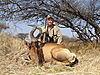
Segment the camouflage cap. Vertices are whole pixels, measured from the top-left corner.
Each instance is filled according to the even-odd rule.
[[[54,20],[50,14],[49,16],[48,14],[47,19],[53,19]]]

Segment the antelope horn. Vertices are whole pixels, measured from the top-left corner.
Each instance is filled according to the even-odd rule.
[[[35,25],[28,24],[30,25],[27,26],[36,27],[36,29],[41,30],[42,30],[39,26],[39,28]]]
[[[41,31],[43,29],[40,28],[36,28]]]
[[[30,24],[27,26],[36,27],[36,25],[32,25]]]
[[[37,26],[33,25],[30,26],[34,27],[30,33],[31,40],[35,42],[36,40],[37,42],[37,39],[34,35],[35,30],[36,32]]]

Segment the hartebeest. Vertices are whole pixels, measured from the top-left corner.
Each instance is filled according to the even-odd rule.
[[[35,40],[30,43],[29,46],[29,51],[30,49],[29,54],[30,58],[34,61],[32,62],[38,63],[38,60],[40,64],[44,62],[51,62],[56,61],[56,64],[63,64],[67,65],[72,66],[77,63],[78,63],[78,60],[75,54],[70,52],[68,48],[63,45],[61,45],[54,43],[47,43],[43,44],[42,42],[37,41],[37,39],[33,36],[33,40],[35,38]],[[35,29],[33,32],[34,34]]]

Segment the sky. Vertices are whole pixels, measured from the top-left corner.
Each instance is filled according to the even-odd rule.
[[[34,22],[32,23],[31,21],[30,23],[24,22],[5,22],[7,23],[5,24],[10,26],[10,30],[9,28],[6,32],[9,32],[13,34],[14,35],[16,35],[18,33],[30,33],[30,32],[32,29],[32,27],[26,25],[30,24],[34,24]],[[67,28],[60,28],[60,30],[63,36],[64,35],[69,37],[73,37],[73,35],[71,31],[71,29]],[[37,34],[39,32],[37,31],[34,33]],[[39,26],[37,27],[41,27],[43,26]],[[36,25],[36,24],[35,23],[35,25]]]

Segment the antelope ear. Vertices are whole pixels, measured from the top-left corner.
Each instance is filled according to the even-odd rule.
[[[32,40],[31,43],[28,44],[29,49],[30,49],[34,46],[34,42]]]
[[[25,45],[28,46],[30,45],[31,41],[24,40]]]
[[[29,46],[29,42],[25,41],[24,40],[25,45]]]

